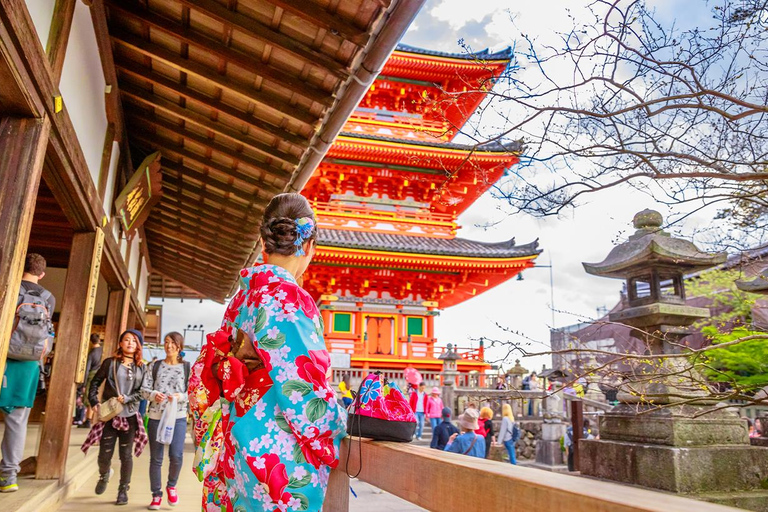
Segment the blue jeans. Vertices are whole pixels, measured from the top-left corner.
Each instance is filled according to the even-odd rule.
[[[503,443],[508,453],[510,459],[510,463],[514,465],[516,465],[516,450],[515,445],[516,443],[511,440],[508,440]]]
[[[148,433],[150,449],[150,485],[153,497],[163,495],[162,488],[162,467],[164,455],[165,445],[156,441],[159,422],[161,420],[149,419],[148,426]],[[172,442],[169,446],[169,453],[170,463],[167,487],[175,487],[177,483],[182,466],[187,423],[186,418],[181,418],[176,420]]]
[[[425,417],[425,413],[423,412],[416,412],[415,414],[416,416],[417,422],[416,437],[421,439],[423,432]]]
[[[441,418],[430,418],[430,422],[432,431],[432,435],[434,435],[434,432],[436,428],[440,423],[441,422]]]

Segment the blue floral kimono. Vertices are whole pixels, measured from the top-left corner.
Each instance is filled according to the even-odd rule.
[[[338,464],[339,441],[344,437],[346,415],[329,383],[330,358],[324,344],[322,322],[315,302],[307,292],[299,287],[291,274],[280,267],[268,264],[241,270],[240,290],[229,304],[221,329],[210,335],[191,373],[189,392],[198,446],[195,471],[204,483],[203,510],[221,512],[270,511],[278,512],[297,511],[317,512],[321,510],[331,468]],[[230,351],[239,329],[251,339],[265,367],[249,371]]]

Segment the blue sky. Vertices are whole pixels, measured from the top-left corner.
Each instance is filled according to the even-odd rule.
[[[538,238],[544,251],[538,260],[539,265],[553,265],[554,290],[550,289],[549,268],[535,268],[524,272],[522,281],[512,280],[462,304],[443,311],[436,321],[436,335],[442,344],[450,342],[462,346],[477,346],[477,338],[527,340],[529,351],[546,351],[552,321],[551,292],[554,291],[555,326],[563,326],[595,317],[597,307],[611,307],[618,301],[622,281],[588,276],[580,263],[601,261],[618,241],[631,232],[631,221],[634,214],[645,208],[656,208],[666,216],[672,212],[644,194],[629,188],[618,188],[586,198],[578,208],[556,218],[536,219],[526,215],[511,215],[508,207],[489,193],[484,196],[458,220],[462,227],[459,236],[480,241],[500,241],[515,237],[518,243],[523,244]],[[470,4],[464,0],[429,0],[402,41],[407,44],[442,51],[461,52],[457,42],[462,39],[477,51],[487,47],[497,49],[512,45],[519,35],[514,26],[523,28],[529,35],[539,37],[542,43],[555,41],[555,28],[568,29],[569,12],[578,18],[583,14],[582,3],[571,0],[548,0],[544,2],[512,2],[508,0],[476,0]],[[218,328],[224,307],[208,302],[165,300],[163,330],[181,330],[188,324],[203,324],[209,332]],[[656,2],[660,16],[672,20],[676,13],[686,12],[686,23],[709,15],[699,0],[668,0]],[[714,213],[710,210],[693,215],[679,228],[684,234],[709,225]],[[548,355],[524,359],[521,364],[531,370],[551,365]],[[491,352],[491,358],[502,357],[503,350]],[[505,366],[513,364],[517,356],[511,356]]]

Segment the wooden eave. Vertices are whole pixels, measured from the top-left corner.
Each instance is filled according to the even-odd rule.
[[[151,213],[145,227],[153,268],[164,277],[152,280],[151,295],[169,297],[192,293],[222,301],[229,293],[240,269],[254,261],[259,244],[258,223],[270,197],[288,189],[313,151],[317,135],[347,93],[347,85],[360,68],[366,52],[380,43],[375,36],[383,29],[392,0],[242,0],[238,2],[219,0],[105,0],[112,54],[125,119],[126,135],[136,158],[154,151],[162,152],[163,198]],[[414,7],[403,0],[404,11]]]

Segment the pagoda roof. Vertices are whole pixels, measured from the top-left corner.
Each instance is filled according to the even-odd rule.
[[[396,47],[395,51],[411,53],[428,56],[470,60],[482,59],[483,60],[511,60],[513,53],[512,47],[508,47],[502,50],[493,52],[487,48],[481,51],[472,53],[466,52],[456,53],[436,51],[412,46],[400,43]]]
[[[508,241],[493,243],[481,242],[460,238],[448,239],[396,234],[343,230],[323,229],[318,231],[317,243],[321,246],[326,246],[359,249],[388,251],[446,256],[455,256],[479,258],[515,258],[538,255],[543,251],[538,248],[538,240],[524,245],[517,245],[514,238]]]
[[[343,132],[338,135],[373,141],[389,142],[424,147],[429,147],[439,149],[453,149],[467,151],[473,151],[487,153],[498,153],[502,154],[515,153],[521,153],[525,146],[519,141],[511,141],[505,143],[494,141],[478,144],[465,144],[435,140],[434,142],[414,139],[407,139],[377,135],[351,132]]]

